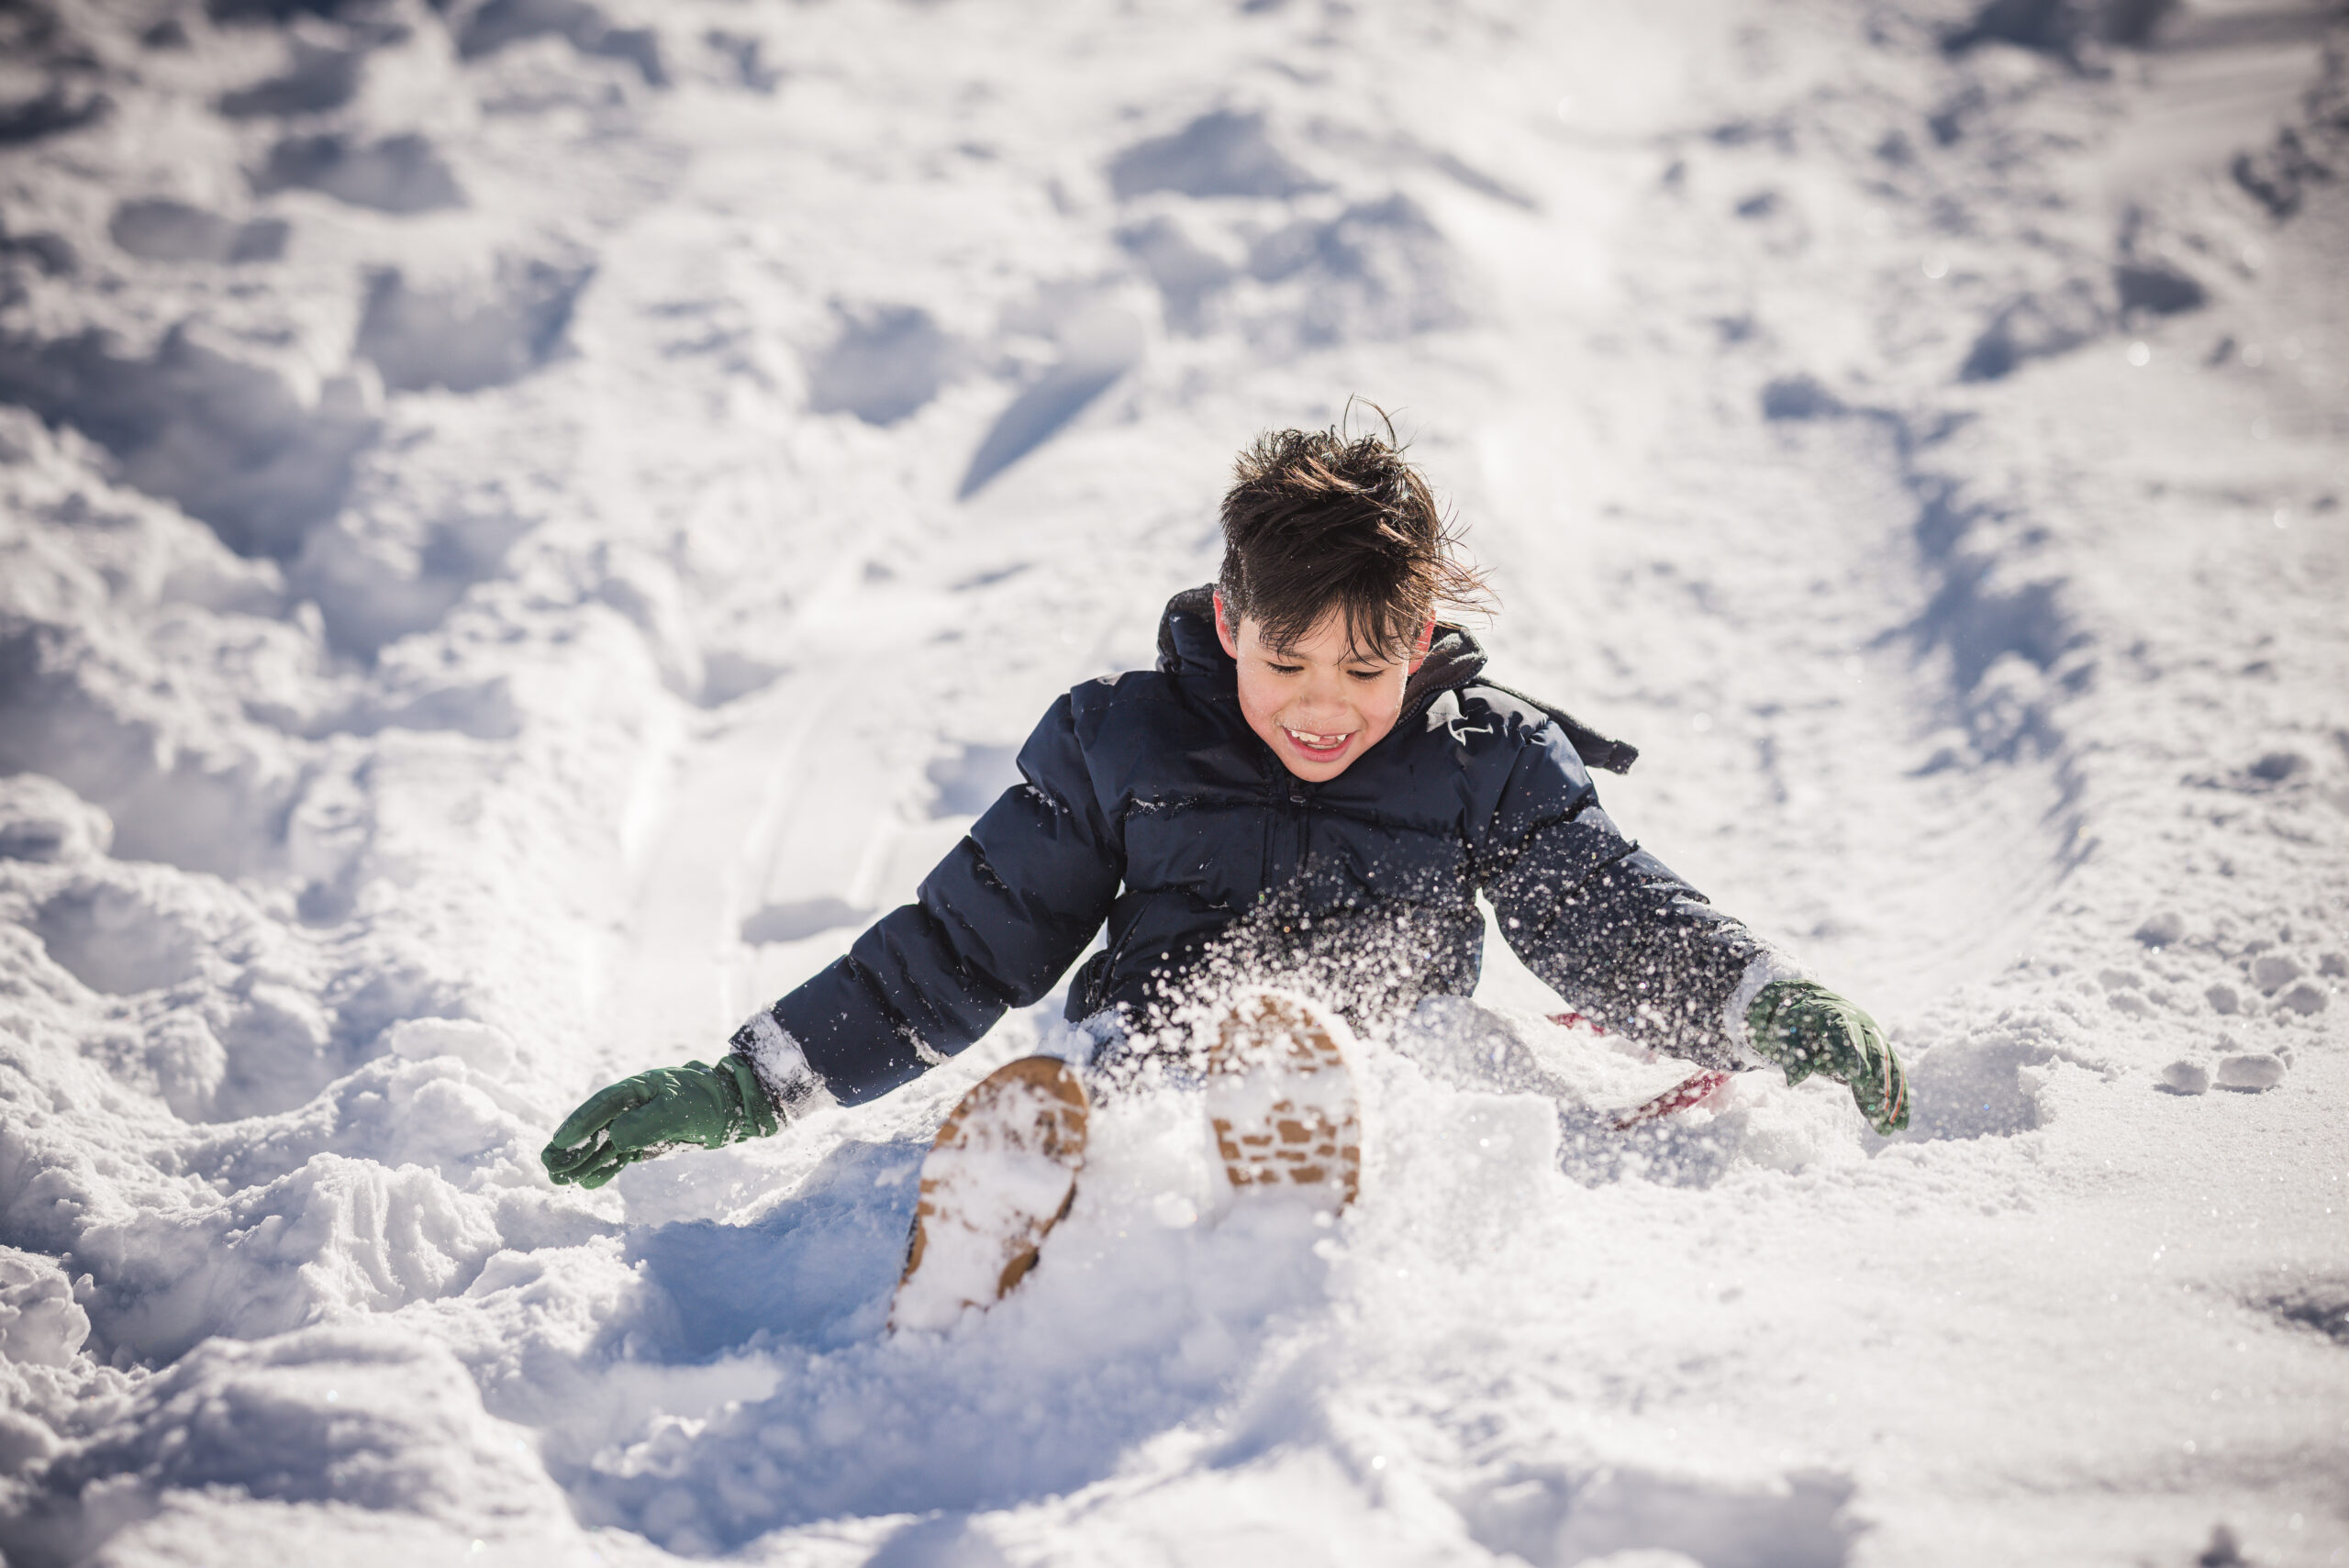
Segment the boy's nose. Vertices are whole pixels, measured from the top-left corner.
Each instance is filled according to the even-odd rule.
[[[1318,732],[1324,726],[1343,728],[1349,717],[1351,710],[1347,704],[1335,693],[1308,692],[1291,710],[1296,727]]]

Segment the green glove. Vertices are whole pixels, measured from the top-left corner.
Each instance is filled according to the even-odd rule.
[[[1909,1104],[1904,1071],[1879,1027],[1865,1011],[1825,987],[1807,981],[1776,981],[1764,987],[1745,1014],[1755,1051],[1784,1069],[1790,1087],[1816,1072],[1849,1086],[1858,1107],[1879,1134],[1887,1135],[1909,1126]]]
[[[541,1161],[555,1184],[573,1183],[590,1189],[601,1186],[626,1166],[686,1144],[715,1149],[734,1141],[774,1134],[782,1122],[746,1058],[729,1054],[715,1068],[696,1061],[682,1067],[650,1071],[605,1088],[584,1103],[562,1124],[541,1153]]]

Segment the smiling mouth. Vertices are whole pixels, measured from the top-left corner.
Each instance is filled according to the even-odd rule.
[[[1284,732],[1297,748],[1309,756],[1326,758],[1343,751],[1351,740],[1353,731],[1325,735],[1301,731],[1283,725]]]

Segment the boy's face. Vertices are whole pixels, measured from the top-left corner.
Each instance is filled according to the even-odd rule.
[[[1253,617],[1241,619],[1235,635],[1219,593],[1215,600],[1216,627],[1224,650],[1237,661],[1240,706],[1250,726],[1296,777],[1317,783],[1334,779],[1392,729],[1400,715],[1407,681],[1424,661],[1434,631],[1432,620],[1421,628],[1410,658],[1364,658],[1351,654],[1342,617],[1333,610],[1305,637],[1286,647],[1268,643]]]

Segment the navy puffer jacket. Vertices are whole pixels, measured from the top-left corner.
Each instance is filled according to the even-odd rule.
[[[885,1093],[980,1037],[1008,1010],[1049,994],[1107,924],[1106,944],[1071,979],[1069,1018],[1118,1007],[1140,1024],[1222,977],[1278,980],[1319,995],[1364,1025],[1433,994],[1470,992],[1480,973],[1483,892],[1510,944],[1533,973],[1593,1019],[1700,1062],[1726,1063],[1733,1051],[1723,1013],[1761,944],[1620,832],[1604,812],[1562,717],[1478,679],[1486,660],[1472,637],[1447,627],[1410,683],[1397,727],[1332,781],[1299,781],[1248,727],[1238,703],[1235,664],[1216,638],[1208,589],[1177,595],[1161,623],[1159,668],[1085,682],[1054,703],[1018,757],[1024,782],[1004,794],[904,906],[874,923],[845,956],[777,1002],[771,1010],[836,1096],[852,1104]]]

